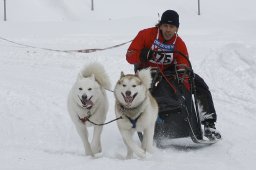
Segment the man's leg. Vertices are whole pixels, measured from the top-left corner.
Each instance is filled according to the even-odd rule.
[[[196,93],[198,100],[199,98],[200,104],[201,104],[203,108],[203,112],[205,112],[204,116],[202,118],[202,123],[205,120],[211,120],[212,122],[216,122],[217,117],[211,93],[206,83],[205,82],[199,75],[195,74],[195,79]]]
[[[201,122],[204,126],[204,135],[211,140],[214,140],[215,138],[220,139],[221,137],[220,133],[216,130],[215,123],[217,119],[216,111],[215,110],[211,93],[206,83],[205,82],[199,75],[195,74],[195,78],[196,94],[203,108],[203,113],[201,116]]]

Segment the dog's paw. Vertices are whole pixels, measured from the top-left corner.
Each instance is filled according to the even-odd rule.
[[[95,154],[101,153],[102,151],[101,147],[96,146],[92,146],[92,152]]]
[[[88,156],[94,157],[94,156],[93,152],[89,151],[85,151],[85,155]]]
[[[96,153],[94,157],[94,158],[98,159],[96,158],[102,158],[103,157],[103,153],[101,151],[100,153]]]
[[[127,155],[125,159],[132,159],[133,157],[133,155]]]
[[[129,152],[128,150],[126,157],[126,159],[132,159],[133,157],[133,152]]]
[[[92,152],[90,153],[85,153],[86,156],[94,158],[95,156]]]
[[[138,150],[134,153],[138,156],[138,157],[142,159],[146,158],[146,152],[142,149]]]
[[[150,146],[145,149],[144,150],[148,153],[153,153],[154,151],[154,147],[150,145]]]
[[[144,158],[148,159],[152,159],[153,155],[152,153],[146,152],[146,157]]]
[[[95,154],[100,153],[102,152],[102,148],[100,142],[92,142],[91,145],[92,152]]]

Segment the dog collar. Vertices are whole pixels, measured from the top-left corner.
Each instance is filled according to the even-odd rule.
[[[83,118],[80,118],[78,115],[79,120],[84,124],[87,122],[85,121],[88,121],[91,116],[90,114],[89,116],[87,116]]]
[[[87,122],[92,115],[90,109],[87,113],[88,116],[86,116],[83,118],[82,118],[78,115],[79,120],[84,124],[86,123],[86,120]]]
[[[140,105],[137,106],[132,108],[128,108],[121,104],[120,105],[120,106],[123,112],[124,111],[130,111],[135,110],[141,107]]]

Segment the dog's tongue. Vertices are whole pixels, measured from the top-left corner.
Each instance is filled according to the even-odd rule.
[[[84,107],[88,108],[86,109],[91,109],[93,106],[93,102],[90,100],[86,100],[84,103]]]
[[[133,99],[133,97],[131,96],[126,96],[125,98],[125,102],[130,103],[132,103]]]

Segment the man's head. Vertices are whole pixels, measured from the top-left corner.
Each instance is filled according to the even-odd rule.
[[[160,21],[158,25],[157,25],[161,31],[163,36],[165,40],[170,40],[173,36],[178,30],[179,24],[179,16],[177,12],[172,10],[168,10],[163,13]]]
[[[176,26],[178,29],[179,25],[179,16],[177,12],[173,10],[169,10],[165,11],[162,15],[160,22],[160,24],[168,24]]]

